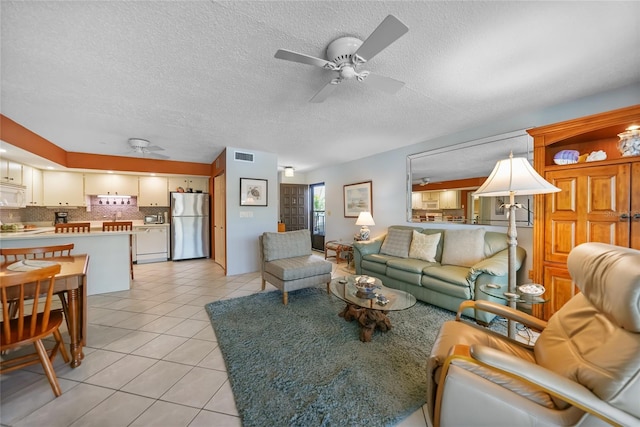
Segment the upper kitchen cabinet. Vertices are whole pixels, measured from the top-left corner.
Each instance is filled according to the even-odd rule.
[[[454,190],[446,190],[441,192],[440,191],[439,199],[440,205],[440,209],[461,209],[460,196],[460,191]]]
[[[85,194],[90,195],[128,196],[138,196],[138,177],[133,175],[109,174],[85,174]]]
[[[209,177],[168,177],[168,185],[169,191],[177,191],[178,187],[182,187],[186,192],[189,187],[194,191],[200,191],[208,193],[209,191]]]
[[[138,206],[146,207],[153,206],[169,206],[169,190],[167,177],[139,177],[139,189]]]
[[[23,170],[22,181],[26,188],[26,206],[43,206],[43,175],[41,170],[27,165],[23,165]]]
[[[84,184],[83,175],[79,173],[51,171],[43,171],[43,204],[46,206],[85,206]]]
[[[0,182],[5,183],[19,185],[23,185],[22,180],[22,164],[17,163],[4,159],[0,159]]]

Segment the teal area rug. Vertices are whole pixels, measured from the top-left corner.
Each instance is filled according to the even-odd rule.
[[[283,306],[281,292],[266,292],[240,298],[213,302],[206,305],[225,362],[238,409],[244,426],[381,426],[394,425],[421,407],[426,402],[426,361],[441,324],[456,317],[451,312],[420,302],[410,309],[389,314],[393,327],[388,333],[375,332],[371,342],[364,343],[359,340],[359,328],[356,322],[348,322],[337,315],[346,304],[326,292],[326,288],[309,288],[289,293],[289,305]]]

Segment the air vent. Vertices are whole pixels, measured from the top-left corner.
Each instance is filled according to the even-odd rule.
[[[244,152],[234,151],[234,160],[236,161],[249,162],[254,162],[254,154],[252,153],[248,153]]]

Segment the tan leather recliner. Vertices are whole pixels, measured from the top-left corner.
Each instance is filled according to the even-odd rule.
[[[640,251],[599,243],[585,243],[573,249],[568,258],[568,268],[572,278],[581,291],[550,318],[548,323],[521,312],[487,302],[469,301],[462,304],[460,310],[469,306],[488,310],[516,320],[541,333],[532,348],[486,329],[457,319],[443,324],[428,361],[428,401],[429,417],[435,426],[598,426],[603,425],[640,426]]]

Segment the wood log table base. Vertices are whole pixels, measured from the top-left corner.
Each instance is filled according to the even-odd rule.
[[[387,311],[376,310],[372,309],[364,308],[351,304],[347,304],[343,311],[338,314],[348,322],[355,320],[360,324],[360,340],[363,342],[370,342],[374,331],[377,329],[383,332],[386,332],[392,328],[391,322],[387,315]]]

